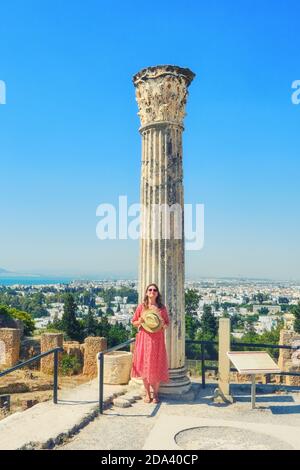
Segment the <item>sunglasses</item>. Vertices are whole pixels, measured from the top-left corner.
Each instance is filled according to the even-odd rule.
[[[157,289],[155,288],[150,288],[149,287],[148,292],[154,291],[152,292],[157,292]]]

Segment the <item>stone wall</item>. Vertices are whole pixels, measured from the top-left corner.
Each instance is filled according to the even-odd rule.
[[[19,329],[9,328],[0,328],[0,367],[11,367],[18,363],[19,359],[20,349],[20,337],[21,333]]]
[[[85,339],[84,344],[74,341],[63,341],[63,333],[43,333],[40,338],[27,338],[23,339],[21,349],[21,330],[14,328],[0,328],[0,369],[11,367],[18,363],[19,359],[23,361],[57,347],[64,348],[64,354],[76,357],[81,365],[81,373],[91,378],[97,377],[97,365],[96,354],[107,349],[107,340],[103,337],[89,337]],[[38,368],[40,363],[40,371],[45,374],[52,375],[54,368],[54,355],[51,354],[31,364],[30,368]],[[58,353],[59,365],[61,365],[62,353]]]
[[[281,370],[287,372],[293,372],[300,373],[300,366],[297,360],[295,351],[287,349],[280,349],[278,364]],[[279,345],[291,345],[296,342],[300,342],[300,334],[290,330],[282,329],[280,333],[280,338]],[[278,376],[277,382],[281,381],[287,385],[300,386],[300,377],[294,376],[284,376],[280,377]]]
[[[63,333],[43,333],[40,338],[25,338],[22,343],[22,360],[25,360],[36,355],[58,347],[62,347],[65,354],[76,357],[81,366],[81,370],[78,371],[91,378],[97,377],[97,362],[95,358],[97,353],[107,349],[107,343],[106,338],[100,337],[87,337],[82,345],[76,341],[63,341]],[[40,371],[45,374],[52,375],[54,367],[54,356],[51,354],[32,364],[32,368],[38,368],[40,362]],[[3,347],[0,339],[0,356],[3,348],[5,347],[3,342]],[[61,363],[63,353],[59,353],[59,366]],[[9,329],[3,329],[1,330],[12,331]],[[10,360],[8,364],[12,364]],[[20,331],[18,330],[11,330],[14,331]],[[20,340],[18,344],[20,345]]]

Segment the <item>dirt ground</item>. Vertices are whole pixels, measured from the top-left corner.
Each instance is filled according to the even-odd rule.
[[[53,377],[42,374],[37,370],[31,370],[26,369],[16,371],[0,379],[0,395],[10,395],[11,406],[9,413],[0,408],[0,420],[13,413],[26,410],[26,409],[35,404],[51,399],[53,395]],[[60,376],[58,381],[59,389],[69,389],[91,380],[88,376],[81,375],[65,376]]]

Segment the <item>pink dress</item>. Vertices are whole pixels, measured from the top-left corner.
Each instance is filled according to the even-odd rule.
[[[154,333],[149,332],[140,327],[136,337],[132,368],[130,377],[146,379],[150,384],[161,382],[169,382],[168,360],[165,343],[165,337],[164,328]],[[139,304],[132,318],[131,322],[137,321],[139,318],[144,308],[143,304]],[[169,317],[166,307],[162,307],[159,311],[167,326],[169,324]]]

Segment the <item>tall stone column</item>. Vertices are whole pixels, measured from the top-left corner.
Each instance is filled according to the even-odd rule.
[[[142,207],[139,270],[139,302],[142,302],[146,286],[153,282],[158,285],[170,316],[171,323],[166,332],[166,342],[169,361],[171,382],[160,386],[160,393],[164,394],[181,395],[188,391],[191,385],[185,364],[185,336],[184,269],[184,203],[182,153],[182,134],[188,88],[195,75],[188,69],[170,65],[164,65],[143,69],[133,77],[141,124],[140,131],[142,138],[142,157],[140,199]]]

